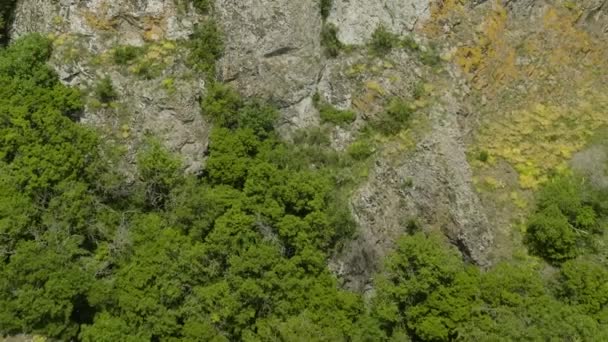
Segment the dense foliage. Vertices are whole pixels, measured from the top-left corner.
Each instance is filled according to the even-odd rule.
[[[327,19],[331,11],[333,4],[333,0],[318,0],[318,3],[321,16],[323,20]]]
[[[484,274],[464,263],[455,250],[446,249],[440,238],[419,233],[401,240],[394,255],[387,262],[387,275],[378,280],[378,290],[373,309],[383,329],[393,336],[409,335],[421,341],[474,340],[489,341],[586,340],[606,340],[608,336],[608,325],[605,319],[608,301],[606,282],[608,271],[605,266],[593,260],[577,259],[565,264],[555,282],[542,281],[538,266],[521,262],[502,263]]]
[[[0,4],[0,43],[4,42],[8,36],[7,33],[10,20],[14,7],[16,4],[16,0],[3,0]]]
[[[595,191],[585,184],[583,179],[571,176],[563,176],[551,180],[540,193],[537,210],[528,224],[527,231],[527,241],[532,251],[554,263],[566,261],[595,248],[594,243],[602,232],[608,208],[606,199],[601,192]]]
[[[74,121],[82,107],[79,91],[60,85],[55,75],[44,63],[50,52],[49,42],[39,36],[30,36],[14,44],[0,54],[0,131],[1,191],[0,196],[0,327],[1,333],[36,332],[63,339],[78,338],[88,341],[144,340],[251,340],[308,336],[312,339],[340,339],[357,334],[356,319],[364,313],[360,297],[340,290],[326,267],[327,254],[339,240],[352,234],[352,224],[332,194],[335,180],[321,168],[312,168],[275,136],[273,124],[277,114],[274,109],[262,103],[242,100],[230,89],[220,85],[212,86],[203,104],[204,111],[215,123],[204,177],[184,176],[180,161],[152,140],[137,157],[139,176],[134,185],[107,170],[112,165],[95,134]],[[101,83],[96,90],[102,98],[112,98],[109,84]]]
[[[191,52],[190,54],[189,61],[192,66],[200,71],[212,74],[215,68],[215,61],[220,58],[223,52],[224,46],[221,33],[219,28],[215,21],[208,19],[197,25],[193,34],[191,35],[189,43]]]
[[[266,103],[245,99],[223,84],[211,84],[202,103],[203,112],[213,123],[206,167],[200,176],[184,175],[181,161],[151,138],[139,149],[136,179],[125,179],[118,170],[113,147],[77,121],[82,107],[80,91],[61,85],[45,62],[50,53],[50,42],[33,34],[0,51],[0,302],[0,334],[37,333],[64,340],[101,341],[315,341],[582,340],[597,341],[608,340],[608,270],[598,241],[602,241],[606,199],[574,178],[556,178],[540,195],[537,213],[530,220],[527,233],[531,250],[557,265],[553,273],[538,259],[524,259],[501,264],[485,272],[463,261],[459,252],[437,236],[416,232],[401,239],[376,282],[375,294],[367,305],[360,295],[341,290],[327,267],[327,257],[353,234],[354,224],[338,190],[354,177],[347,171],[374,152],[367,143],[352,144],[346,155],[330,151],[327,135],[320,129],[296,134],[293,145],[280,140],[273,129],[278,113]],[[387,119],[404,126],[411,112],[407,104],[396,98],[386,111]],[[106,80],[93,90],[109,101],[117,95]],[[420,230],[415,221],[407,226],[412,232]],[[129,61],[129,52],[119,58]]]

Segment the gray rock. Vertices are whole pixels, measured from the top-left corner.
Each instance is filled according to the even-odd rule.
[[[220,79],[233,84],[245,95],[262,97],[270,100],[283,109],[286,122],[299,126],[315,124],[315,119],[311,117],[310,97],[315,91],[317,82],[322,69],[322,58],[320,42],[321,20],[320,13],[315,1],[269,0],[218,0],[216,4],[218,20],[221,24],[225,33],[226,52],[220,62]]]
[[[570,163],[572,168],[578,174],[582,175],[594,188],[601,189],[608,189],[608,154],[605,142],[602,144],[593,145],[586,149],[575,154]]]
[[[433,2],[429,0],[387,0],[383,1],[373,0],[334,0],[333,8],[327,21],[335,24],[339,29],[338,37],[344,44],[363,44],[369,41],[372,34],[379,25],[383,25],[390,31],[397,34],[404,34],[412,32],[416,26],[429,17],[430,13],[430,4]]]

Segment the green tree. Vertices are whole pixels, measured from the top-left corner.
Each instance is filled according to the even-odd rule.
[[[536,212],[529,221],[526,236],[526,240],[532,252],[543,257],[552,262],[559,263],[574,258],[585,250],[589,249],[593,243],[593,236],[602,233],[597,208],[600,204],[595,202],[583,180],[576,177],[561,176],[550,180],[541,191],[539,195]]]
[[[558,295],[566,302],[579,308],[584,312],[592,315],[604,324],[608,323],[608,270],[605,265],[589,258],[579,258],[565,262],[562,266],[560,272],[558,288]]]
[[[144,187],[144,193],[146,204],[152,208],[163,208],[168,197],[172,189],[177,186],[183,181],[181,161],[171,154],[156,141],[150,141],[139,154],[137,159],[140,179]]]
[[[399,239],[395,253],[387,261],[387,275],[378,279],[378,295],[374,304],[375,314],[389,334],[405,326],[415,337],[427,341],[444,341],[458,337],[458,329],[461,324],[469,320],[471,314],[479,305],[479,274],[464,264],[455,250],[448,248],[435,236],[428,237],[421,233]]]

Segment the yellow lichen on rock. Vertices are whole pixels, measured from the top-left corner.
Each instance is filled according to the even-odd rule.
[[[456,52],[454,61],[462,70],[471,82],[475,89],[487,89],[488,94],[492,95],[496,91],[502,86],[511,82],[519,76],[519,71],[516,67],[516,55],[515,48],[508,42],[506,38],[508,18],[505,8],[497,1],[490,12],[485,18],[478,28],[478,34],[474,42],[465,45],[459,48]]]
[[[573,154],[583,148],[591,137],[594,131],[603,126],[608,126],[608,113],[602,108],[608,108],[608,96],[601,94],[596,94],[593,98],[583,99],[577,104],[573,106],[547,105],[537,104],[525,109],[513,111],[494,121],[490,122],[482,128],[477,138],[476,144],[483,147],[490,154],[507,161],[516,169],[519,175],[519,183],[522,188],[535,189],[541,183],[545,181],[550,170],[564,168],[566,163]]]
[[[451,60],[459,68],[471,87],[474,110],[480,114],[479,124],[471,147],[472,151],[488,151],[491,162],[473,164],[479,179],[484,179],[496,165],[497,161],[506,161],[518,174],[518,187],[525,189],[534,189],[546,180],[550,171],[565,169],[572,155],[583,148],[598,129],[608,125],[608,75],[600,71],[608,69],[608,43],[594,36],[578,23],[580,11],[569,7],[547,4],[537,7],[541,10],[533,16],[527,17],[511,13],[498,1],[475,9],[476,13],[468,17],[453,10],[451,20],[467,27],[460,32],[453,32],[447,39],[457,48]]]

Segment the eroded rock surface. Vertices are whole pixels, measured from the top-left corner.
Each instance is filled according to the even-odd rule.
[[[395,241],[402,235],[413,229],[434,229],[443,232],[453,244],[459,248],[465,258],[481,266],[486,266],[490,263],[489,253],[493,243],[493,235],[485,212],[472,183],[472,172],[466,157],[463,133],[458,123],[459,105],[447,94],[439,105],[434,105],[429,111],[432,128],[424,138],[417,142],[413,151],[403,154],[400,159],[378,159],[369,180],[355,195],[352,202],[353,212],[361,228],[357,237],[334,262],[332,267],[344,279],[346,287],[363,292],[372,285],[372,275],[382,267],[381,262],[392,249]]]

